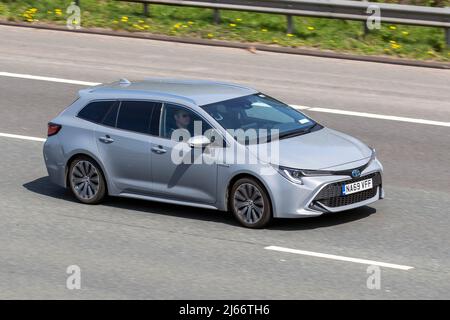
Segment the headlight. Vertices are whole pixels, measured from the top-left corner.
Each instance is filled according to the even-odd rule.
[[[302,178],[304,177],[319,176],[329,175],[333,174],[329,171],[315,170],[310,170],[296,169],[280,166],[279,165],[278,169],[281,175],[282,175],[286,178],[292,182],[299,184],[303,184]]]
[[[370,163],[376,159],[377,153],[376,155],[376,150],[374,148],[370,147],[369,147],[371,150],[372,151],[371,156],[369,163]]]

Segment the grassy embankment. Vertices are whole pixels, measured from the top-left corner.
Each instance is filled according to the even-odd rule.
[[[397,57],[430,60],[450,61],[450,50],[445,47],[444,33],[442,29],[399,25],[383,24],[381,30],[375,30],[364,36],[362,22],[300,17],[295,17],[295,31],[291,34],[286,34],[286,20],[285,16],[241,12],[221,11],[222,22],[218,25],[213,24],[211,10],[205,9],[152,5],[150,17],[144,17],[142,4],[110,1],[81,0],[81,24],[83,28],[98,27],[136,32],[146,32],[158,34],[259,43],[293,47],[315,48],[350,53],[370,55],[387,55]],[[71,1],[57,0],[18,0],[14,1],[2,0],[0,4],[0,19],[30,23],[43,22],[59,24],[65,24],[67,18],[66,9]]]

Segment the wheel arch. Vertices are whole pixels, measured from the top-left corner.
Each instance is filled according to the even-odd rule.
[[[104,167],[99,159],[90,153],[88,152],[82,151],[78,151],[80,152],[76,152],[70,156],[66,162],[65,167],[65,183],[66,187],[69,187],[69,171],[70,165],[73,161],[76,158],[81,156],[89,158],[98,166],[105,180],[106,184],[106,194],[109,194],[108,190],[110,190],[109,181]]]
[[[229,211],[230,209],[230,198],[229,196],[231,192],[231,190],[233,186],[239,179],[244,178],[251,178],[259,182],[268,196],[271,209],[272,209],[272,214],[274,217],[274,202],[272,198],[273,196],[270,191],[265,182],[261,179],[255,175],[247,172],[240,172],[233,176],[228,182],[226,190],[225,199],[226,210]]]

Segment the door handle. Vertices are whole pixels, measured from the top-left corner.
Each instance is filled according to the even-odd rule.
[[[154,153],[159,154],[163,154],[167,152],[167,150],[163,149],[162,146],[158,146],[156,147],[157,146],[151,148],[151,149]]]
[[[100,141],[107,144],[114,142],[114,138],[113,140],[109,135],[105,135],[107,136],[99,137],[99,141]]]

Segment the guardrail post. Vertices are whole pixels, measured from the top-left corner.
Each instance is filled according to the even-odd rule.
[[[214,17],[213,20],[214,18],[214,23],[216,24],[220,24],[221,19],[220,14],[220,13],[219,9],[214,9],[214,14],[213,12]]]
[[[288,15],[286,16],[287,20],[287,32],[288,34],[292,34],[294,31],[294,24],[293,17],[292,15]]]
[[[144,14],[145,16],[149,16],[149,4],[147,3],[143,3],[143,8]]]
[[[445,28],[445,34],[446,42],[446,46],[450,48],[450,28]]]
[[[369,32],[370,31],[367,25],[367,21],[364,21],[363,24],[363,28],[364,36],[366,36]]]

